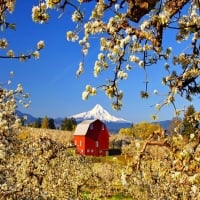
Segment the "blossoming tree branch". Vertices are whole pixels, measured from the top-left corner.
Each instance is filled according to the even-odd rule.
[[[77,71],[77,76],[84,72],[84,58],[88,53],[92,37],[98,37],[100,46],[99,53],[93,68],[93,73],[96,78],[102,71],[114,70],[114,75],[108,80],[100,86],[104,90],[108,97],[113,99],[113,109],[120,109],[122,105],[123,91],[120,90],[120,81],[127,79],[130,71],[136,66],[141,67],[146,75],[144,90],[141,93],[141,97],[145,98],[149,97],[148,84],[148,76],[146,68],[157,64],[162,60],[166,61],[163,67],[166,72],[166,76],[162,78],[162,84],[168,86],[169,91],[162,103],[156,108],[160,109],[163,105],[172,104],[175,108],[175,95],[178,94],[189,100],[192,100],[193,95],[198,95],[200,91],[199,78],[200,71],[199,68],[199,46],[200,24],[199,12],[200,0],[179,0],[175,1],[171,0],[100,0],[96,1],[86,0],[79,0],[75,1],[65,0],[48,0],[44,1],[39,1],[39,5],[33,7],[32,12],[33,21],[40,23],[46,23],[49,19],[48,9],[58,9],[62,12],[70,7],[74,10],[71,18],[75,25],[75,29],[71,30],[66,33],[67,40],[74,42],[79,42],[83,56]],[[170,29],[174,29],[170,37],[179,43],[188,40],[188,46],[184,48],[180,54],[172,56],[173,47],[168,46],[164,46],[164,33]],[[96,94],[96,90],[99,86],[95,86],[87,85],[85,90],[82,95],[83,99],[87,99],[88,97]],[[173,70],[176,65],[178,70]],[[156,95],[159,92],[155,91]]]
[[[20,104],[26,108],[30,105],[31,101],[28,101],[29,95],[28,93],[25,93],[23,87],[21,83],[18,84],[15,89],[8,89],[9,85],[12,83],[12,79],[14,75],[14,71],[10,71],[10,76],[8,81],[4,83],[4,82],[0,81],[0,134],[5,134],[11,130],[11,129],[16,128],[20,125],[20,120],[16,114],[15,113],[16,110],[19,104]],[[39,41],[33,51],[26,53],[21,53],[18,55],[15,54],[14,50],[10,49],[10,46],[6,38],[0,38],[0,59],[17,59],[22,62],[32,58],[37,59],[40,57],[40,52],[44,47],[44,41]],[[13,13],[15,4],[17,2],[14,0],[1,0],[0,3],[0,25],[1,31],[6,31],[4,30],[10,29],[15,30],[15,23],[14,23],[7,21],[7,17],[8,15]]]

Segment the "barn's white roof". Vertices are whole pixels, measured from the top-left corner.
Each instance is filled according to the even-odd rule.
[[[92,123],[97,120],[86,120],[77,125],[76,129],[74,133],[74,135],[76,135],[85,136],[87,133],[89,127],[91,123]]]

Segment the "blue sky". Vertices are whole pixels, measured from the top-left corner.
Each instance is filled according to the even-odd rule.
[[[163,97],[155,97],[153,95],[147,100],[140,99],[140,91],[144,89],[144,74],[142,69],[136,68],[131,71],[127,80],[120,83],[120,87],[124,91],[123,106],[121,111],[116,111],[112,110],[111,105],[112,101],[99,89],[97,96],[89,98],[87,101],[82,101],[81,96],[86,84],[90,84],[94,86],[100,85],[108,77],[108,73],[103,73],[98,79],[93,77],[93,66],[98,50],[98,45],[94,45],[90,49],[89,54],[86,58],[85,63],[85,72],[80,78],[76,79],[76,71],[82,56],[78,44],[67,42],[65,35],[68,30],[73,29],[73,25],[70,22],[70,11],[67,10],[65,15],[58,20],[59,13],[54,11],[48,23],[43,25],[32,22],[31,15],[31,11],[33,2],[37,3],[39,1],[17,1],[15,10],[9,21],[17,24],[16,31],[9,30],[0,33],[2,38],[7,38],[9,43],[9,49],[13,49],[16,54],[21,52],[26,53],[33,50],[39,40],[45,40],[45,48],[41,52],[40,60],[31,59],[23,63],[16,60],[11,60],[1,59],[0,72],[0,78],[1,82],[9,79],[9,71],[14,71],[15,75],[13,80],[12,87],[21,82],[26,92],[30,93],[31,105],[29,109],[18,108],[24,112],[29,113],[36,117],[44,117],[45,115],[49,117],[66,117],[70,115],[79,113],[93,108],[96,104],[100,104],[113,115],[124,118],[133,122],[146,121],[150,121],[150,116],[156,111],[152,106],[160,101]],[[149,81],[149,91],[153,94],[153,90],[156,89],[163,94],[167,90],[160,84],[163,76],[163,65],[159,64],[148,70],[150,72]],[[174,112],[172,106],[168,106],[161,111],[158,115],[160,120],[172,119]],[[189,102],[179,98],[177,102],[178,107],[188,106]],[[168,45],[171,41],[170,35],[166,35],[166,42]],[[193,102],[198,110],[197,103],[198,99]],[[98,40],[92,42],[98,44]],[[175,47],[179,50],[179,45]]]

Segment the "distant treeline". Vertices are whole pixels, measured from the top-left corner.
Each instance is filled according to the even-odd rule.
[[[29,123],[27,126],[35,128],[52,129],[59,129],[63,130],[72,131],[76,128],[77,124],[76,120],[73,118],[64,118],[62,121],[60,126],[58,127],[57,128],[55,122],[53,118],[49,118],[46,116],[43,118],[37,118],[35,122]],[[22,123],[23,125],[26,123]]]

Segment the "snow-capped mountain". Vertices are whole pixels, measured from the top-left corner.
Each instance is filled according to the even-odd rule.
[[[118,118],[110,114],[109,113],[108,111],[104,109],[101,105],[97,104],[95,107],[90,110],[86,112],[84,112],[70,116],[71,117],[75,118],[78,121],[93,119],[97,119],[101,120],[105,122],[109,122],[122,123],[130,123],[130,121],[128,121],[122,118]]]
[[[76,119],[77,123],[79,123],[84,120],[93,119],[99,119],[102,121],[104,121],[108,128],[111,133],[118,133],[118,131],[122,128],[129,128],[132,124],[133,123],[129,121],[122,118],[118,118],[109,114],[107,110],[104,109],[101,105],[97,104],[96,106],[87,112],[84,112],[70,116],[66,117],[68,118],[72,118],[72,117]],[[35,122],[38,118],[34,117],[30,114],[24,113],[17,110],[16,113],[17,114],[19,118],[21,118],[25,115],[27,116],[27,120],[25,123],[27,124]],[[167,129],[171,121],[170,120],[167,120],[158,122],[155,123],[160,123],[163,128]],[[59,117],[54,119],[56,127],[58,127],[59,128],[64,118]]]

